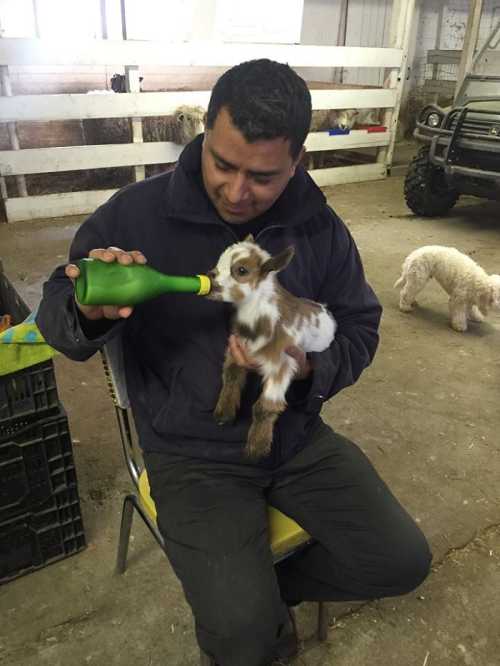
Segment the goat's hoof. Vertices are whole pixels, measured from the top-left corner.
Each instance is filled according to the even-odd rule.
[[[216,409],[214,412],[214,418],[217,424],[221,426],[231,424],[234,422],[236,416],[235,412],[230,412],[226,410],[220,410]]]
[[[234,422],[234,418],[229,417],[219,416],[215,415],[217,416],[214,417],[217,424],[217,425],[222,426],[231,424]]]
[[[216,418],[216,424],[219,426],[223,426],[232,424],[234,421],[234,419],[224,419]]]

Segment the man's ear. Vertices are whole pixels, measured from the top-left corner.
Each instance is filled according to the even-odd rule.
[[[291,173],[290,178],[294,176],[297,167],[302,161],[307,151],[305,146],[302,146],[302,147],[297,157],[293,162],[291,169]]]
[[[283,270],[289,264],[295,253],[294,246],[289,246],[284,250],[264,262],[261,267],[260,272],[263,277],[272,271],[279,272]]]

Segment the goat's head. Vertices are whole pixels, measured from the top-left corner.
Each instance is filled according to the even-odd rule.
[[[205,121],[206,111],[200,106],[181,105],[175,110],[174,115],[178,128],[179,141],[181,145],[185,145],[194,139],[198,135],[204,132],[205,126]]]
[[[258,294],[263,296],[268,286],[272,289],[273,275],[286,267],[294,255],[294,248],[290,246],[281,252],[273,256],[254,242],[253,236],[249,235],[244,241],[229,246],[220,257],[215,268],[208,272],[212,285],[208,298],[238,304],[253,296]]]

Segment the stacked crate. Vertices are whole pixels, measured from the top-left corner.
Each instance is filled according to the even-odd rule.
[[[79,501],[71,438],[66,414],[58,396],[53,363],[49,360],[7,375],[0,375],[0,584],[80,551],[86,546]],[[30,312],[3,272],[0,263],[0,314],[10,313],[13,325],[22,322]]]

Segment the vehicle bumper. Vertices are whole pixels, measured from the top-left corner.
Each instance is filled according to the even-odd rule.
[[[432,164],[441,168],[452,186],[456,186],[458,181],[462,182],[472,178],[475,182],[484,181],[484,185],[488,184],[495,189],[500,188],[500,135],[488,134],[481,134],[467,129],[467,117],[470,112],[480,113],[471,109],[455,109],[446,116],[440,128],[431,128],[419,120],[414,135],[419,142],[430,145],[429,158]],[[500,129],[500,115],[497,125]]]

